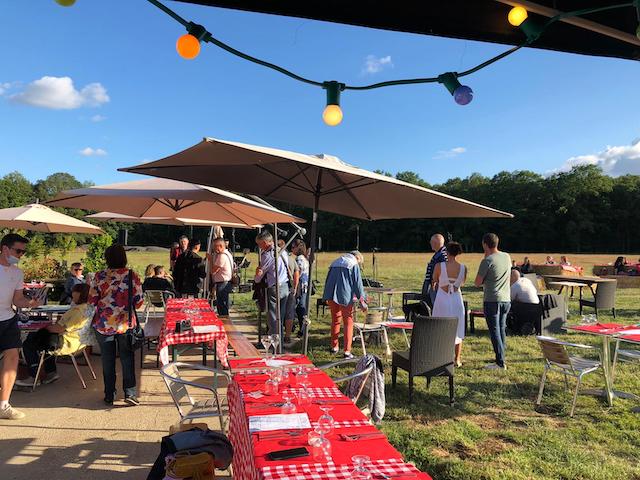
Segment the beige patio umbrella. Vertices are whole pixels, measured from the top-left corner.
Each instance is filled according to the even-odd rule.
[[[110,212],[101,212],[94,214],[86,215],[86,218],[102,221],[111,221],[123,223],[130,223],[153,224],[177,226],[200,226],[204,227],[213,226],[219,226],[225,228],[235,228],[246,229],[259,228],[263,226],[262,224],[249,225],[242,223],[235,223],[204,220],[176,217],[138,217]]]
[[[313,265],[316,242],[317,211],[321,210],[367,220],[418,218],[473,218],[494,217],[511,218],[511,214],[472,202],[352,166],[331,155],[310,155],[271,148],[208,138],[183,151],[159,160],[119,170],[187,181],[192,181],[312,208],[310,270]],[[305,334],[305,352],[308,339]]]
[[[50,205],[104,211],[145,218],[165,218],[169,217],[220,222],[238,223],[250,226],[274,222],[283,223],[304,221],[290,214],[224,190],[185,182],[162,179],[145,179],[133,181],[71,190],[62,192],[46,203]]]
[[[0,209],[0,227],[7,227],[47,233],[73,233],[100,234],[104,233],[100,228],[91,224],[53,210],[45,205],[39,204],[30,204],[25,206]]]

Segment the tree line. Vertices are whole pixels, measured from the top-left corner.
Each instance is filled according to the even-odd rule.
[[[491,177],[475,173],[465,178],[453,178],[441,184],[431,185],[413,171],[396,172],[395,178],[512,213],[514,219],[433,219],[366,221],[320,212],[318,224],[323,250],[346,250],[355,248],[358,243],[362,251],[378,248],[383,251],[426,251],[429,235],[440,232],[463,244],[466,251],[481,251],[480,240],[483,233],[492,231],[498,234],[505,249],[513,252],[550,251],[573,253],[608,252],[640,252],[640,176],[628,175],[613,178],[606,175],[596,165],[580,165],[567,172],[561,172],[546,176],[529,171],[501,172]],[[56,173],[33,184],[17,171],[0,178],[0,208],[23,205],[37,200],[46,201],[62,190],[87,186],[68,173]],[[189,228],[141,224],[128,224],[129,244],[167,246],[183,233],[190,234]],[[277,206],[310,221],[311,213],[308,209],[278,202]],[[236,229],[237,243],[243,247],[252,247],[254,232]],[[101,227],[115,239],[122,224],[102,223]],[[208,232],[207,228],[193,228],[193,235],[204,240]],[[86,211],[62,209],[66,213],[81,219]],[[86,241],[86,236],[73,236],[80,245]],[[47,236],[45,244],[52,245],[56,240]],[[390,176],[390,172],[377,172]]]

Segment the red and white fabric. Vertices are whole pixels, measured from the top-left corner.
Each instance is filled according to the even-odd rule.
[[[215,343],[217,358],[224,367],[228,367],[228,339],[223,325],[215,313],[204,299],[168,299],[164,322],[160,331],[158,346],[160,361],[164,364],[169,363],[169,346],[178,345],[200,344],[205,343],[211,346]],[[204,333],[195,333],[193,329],[186,332],[176,333],[175,326],[177,322],[188,319],[185,309],[198,310],[189,317],[192,327],[199,326],[214,326],[216,331]]]
[[[311,456],[278,461],[269,460],[268,454],[274,451],[307,446],[307,435],[310,429],[300,429],[294,436],[290,430],[270,430],[268,436],[261,432],[249,433],[249,416],[281,414],[282,392],[286,390],[298,391],[296,373],[291,374],[283,382],[277,395],[248,395],[253,392],[263,392],[267,376],[261,372],[251,376],[241,366],[252,366],[253,359],[230,359],[230,365],[234,375],[228,390],[228,399],[230,423],[229,437],[234,447],[234,479],[239,480],[320,480],[349,479],[354,466],[351,459],[353,455],[366,455],[372,460],[367,466],[374,475],[386,475],[402,480],[403,474],[413,479],[430,480],[429,475],[420,472],[413,466],[405,463],[402,456],[352,402],[338,390],[335,384],[323,370],[307,377],[314,398],[326,398],[328,402],[317,402],[301,405],[294,399],[298,413],[306,413],[313,428],[323,412],[320,408],[330,404],[335,430],[328,437],[332,444],[332,460],[328,462],[314,462]],[[348,443],[343,434],[364,436],[359,440]],[[306,357],[296,359],[297,363],[310,363]]]

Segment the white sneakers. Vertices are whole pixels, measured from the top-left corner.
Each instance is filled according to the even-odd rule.
[[[10,405],[7,405],[4,409],[0,409],[0,419],[4,419],[15,420],[21,419],[25,417],[24,413],[14,408]]]

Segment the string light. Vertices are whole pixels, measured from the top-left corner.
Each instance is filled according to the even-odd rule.
[[[186,28],[188,33],[179,38],[176,46],[179,54],[185,58],[194,59],[200,51],[201,42],[210,43],[238,57],[278,72],[300,82],[325,89],[327,93],[327,104],[323,112],[323,120],[327,125],[335,126],[341,123],[343,115],[340,105],[340,93],[345,90],[361,91],[391,86],[432,83],[444,84],[458,105],[468,105],[473,99],[473,89],[460,83],[459,78],[473,74],[514,53],[521,48],[529,46],[536,41],[549,26],[563,19],[583,16],[599,12],[631,7],[636,7],[640,22],[640,0],[635,0],[631,2],[559,13],[542,23],[530,18],[525,8],[517,5],[510,9],[507,19],[510,24],[520,28],[526,36],[525,41],[463,72],[449,72],[433,77],[393,80],[358,86],[348,85],[335,81],[321,82],[301,76],[280,66],[244,53],[215,38],[202,26],[186,20],[158,0],[147,0]],[[55,0],[61,4],[73,4],[76,0]],[[635,34],[640,38],[640,25]]]
[[[461,84],[458,80],[458,74],[453,72],[449,72],[438,76],[438,82],[443,84],[451,94],[453,97],[455,102],[460,105],[468,105],[473,99],[473,92],[471,88]]]
[[[330,126],[338,126],[342,121],[343,117],[343,113],[340,107],[340,94],[345,85],[335,81],[323,82],[323,88],[326,90],[327,98],[326,106],[323,112],[322,116],[324,123]]]
[[[55,0],[57,1],[55,2],[64,7],[69,7],[74,5],[76,1],[77,0]]]
[[[508,16],[508,21],[512,26],[518,27],[527,19],[528,15],[527,10],[520,6],[515,6],[509,11]]]

